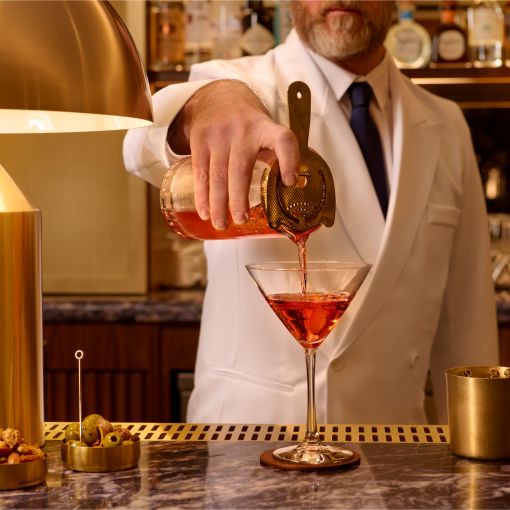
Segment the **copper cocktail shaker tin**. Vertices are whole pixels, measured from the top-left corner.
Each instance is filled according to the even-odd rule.
[[[311,109],[311,93],[309,87],[303,82],[293,82],[288,88],[288,102],[290,127],[298,139],[300,153],[299,176],[295,185],[287,186],[282,181],[277,160],[273,159],[271,163],[257,160],[254,167],[248,197],[250,207],[248,221],[241,225],[235,225],[230,217],[227,229],[221,231],[214,229],[210,221],[201,220],[198,215],[194,200],[194,181],[191,157],[182,158],[169,167],[163,179],[160,191],[160,203],[162,212],[170,228],[182,237],[201,240],[214,239],[230,239],[247,236],[264,236],[282,233],[294,238],[311,232],[322,225],[331,227],[334,222],[336,205],[334,183],[331,171],[326,162],[317,152],[308,147]]]
[[[510,368],[497,366],[471,366],[451,368],[446,371],[448,406],[448,416],[450,432],[450,449],[456,455],[468,458],[482,460],[497,460],[510,458]]]

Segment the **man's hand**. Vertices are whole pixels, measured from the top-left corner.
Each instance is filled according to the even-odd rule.
[[[168,141],[173,150],[179,153],[191,153],[195,187],[195,202],[198,214],[204,220],[211,219],[213,226],[220,230],[227,228],[227,217],[229,208],[235,224],[244,224],[248,218],[248,195],[254,163],[261,151],[270,150],[278,160],[283,182],[288,185],[294,184],[297,177],[299,158],[298,142],[290,129],[273,121],[270,115],[258,97],[242,82],[234,80],[218,80],[198,90],[186,104],[169,128]]]

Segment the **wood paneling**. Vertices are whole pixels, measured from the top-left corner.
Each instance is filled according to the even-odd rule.
[[[139,422],[143,421],[162,422],[177,421],[185,419],[179,414],[180,404],[176,384],[178,372],[192,372],[194,368],[198,338],[199,325],[195,323],[181,325],[126,323],[46,323],[44,328],[45,421],[78,421],[78,385],[76,352],[79,348],[85,352],[82,361],[82,386],[83,416],[96,412],[113,421],[122,422]]]
[[[96,324],[85,323],[81,324],[46,324],[44,328],[44,351],[46,420],[55,421],[72,421],[78,418],[78,387],[76,350],[81,349],[85,353],[82,362],[82,395],[84,415],[97,412],[112,420],[118,421],[157,420],[157,401],[150,396],[157,395],[159,374],[158,355],[158,331],[155,326],[148,324]]]
[[[510,323],[499,324],[499,348],[500,360],[499,362],[501,366],[510,367]]]
[[[199,329],[192,324],[168,328],[162,328],[161,341],[161,390],[163,422],[171,422],[176,421],[176,417],[180,415],[180,405],[179,396],[177,388],[177,377],[180,372],[192,372],[194,369],[196,354],[198,343]]]

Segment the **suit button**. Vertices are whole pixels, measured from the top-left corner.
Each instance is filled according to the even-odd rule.
[[[418,353],[413,353],[410,358],[409,363],[410,368],[415,368],[418,363],[420,356]]]
[[[331,368],[335,371],[341,371],[344,367],[344,362],[342,359],[338,358],[339,359],[335,359],[331,364]]]

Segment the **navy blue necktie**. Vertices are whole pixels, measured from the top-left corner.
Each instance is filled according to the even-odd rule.
[[[381,143],[378,130],[369,112],[369,107],[373,94],[371,87],[367,82],[354,82],[348,89],[351,101],[352,109],[350,124],[356,138],[360,147],[370,174],[384,217],[386,217],[388,205],[388,192],[384,159]]]

